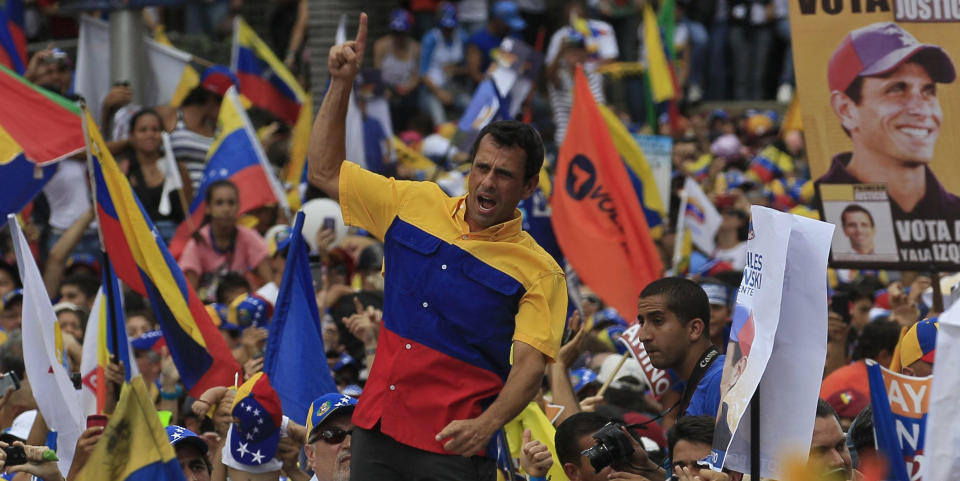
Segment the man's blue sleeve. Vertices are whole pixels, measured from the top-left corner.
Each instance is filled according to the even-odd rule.
[[[425,75],[429,68],[431,62],[431,58],[436,45],[438,35],[434,35],[435,31],[431,30],[424,35],[421,45],[420,70],[419,71],[420,75]]]

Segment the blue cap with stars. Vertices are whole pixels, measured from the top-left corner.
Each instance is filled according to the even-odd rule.
[[[202,455],[206,455],[208,448],[207,443],[195,433],[190,430],[180,426],[174,425],[169,425],[165,428],[170,444],[175,447],[182,444],[188,444],[196,446],[200,451]]]
[[[308,443],[315,441],[313,434],[314,429],[320,426],[328,418],[335,413],[351,413],[359,401],[355,398],[345,394],[335,393],[329,393],[320,396],[312,402],[308,411],[307,420]]]
[[[270,384],[268,376],[262,372],[253,376],[238,389],[232,410],[233,422],[230,427],[230,448],[233,458],[244,465],[259,466],[272,460],[276,453],[280,436],[282,420],[282,411],[281,402],[276,392]]]

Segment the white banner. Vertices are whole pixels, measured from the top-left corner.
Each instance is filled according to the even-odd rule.
[[[741,472],[748,472],[750,467],[750,401],[758,388],[761,417],[760,434],[760,476],[781,479],[779,462],[785,453],[805,456],[809,450],[826,347],[827,296],[825,279],[828,254],[833,225],[753,205],[744,276],[739,290],[721,386],[722,398],[715,432],[713,452],[708,460],[714,469],[725,467]]]
[[[723,221],[722,217],[696,181],[687,176],[684,186],[684,190],[687,194],[687,202],[684,214],[684,224],[689,230],[693,244],[705,254],[711,255],[715,249],[715,239],[717,231]]]
[[[923,481],[946,481],[954,479],[960,471],[960,428],[956,421],[960,416],[960,392],[957,388],[960,384],[960,370],[955,369],[960,363],[960,304],[955,304],[939,317],[939,326],[936,345],[936,361],[934,365],[930,402],[927,416],[926,435],[924,446],[925,458],[937,462],[923,464],[922,477]]]

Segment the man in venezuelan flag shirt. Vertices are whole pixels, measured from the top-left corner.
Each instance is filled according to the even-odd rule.
[[[522,228],[517,203],[534,192],[544,155],[542,140],[531,126],[514,121],[494,122],[481,131],[474,145],[467,196],[448,198],[435,183],[390,180],[345,161],[344,126],[351,85],[363,58],[366,36],[366,15],[361,15],[357,38],[331,48],[328,61],[331,81],[313,128],[310,145],[308,180],[341,204],[345,223],[363,228],[384,242],[385,303],[376,356],[367,383],[354,414],[352,480],[413,479],[458,480],[495,480],[496,432],[527,405],[539,388],[545,364],[557,354],[564,326],[567,298],[564,274],[554,260]]]

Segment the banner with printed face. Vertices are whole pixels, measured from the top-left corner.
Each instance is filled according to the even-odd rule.
[[[960,165],[955,157],[960,147],[960,88],[955,69],[960,58],[960,2],[950,0],[790,0],[790,16],[794,57],[811,173],[818,187],[821,218],[837,226],[831,258],[831,266],[870,269],[915,269],[943,271],[960,271]]]
[[[891,371],[871,360],[867,360],[867,368],[870,386],[875,438],[878,449],[887,454],[891,460],[891,478],[901,481],[917,481],[921,479],[921,471],[926,463],[924,461],[925,430],[933,376],[921,377],[909,376]],[[896,463],[896,459],[902,459],[903,463]]]
[[[783,479],[779,463],[785,453],[807,454],[812,434],[823,361],[826,355],[827,301],[825,279],[829,244],[834,228],[829,224],[753,205],[744,276],[738,292],[721,385],[721,404],[718,412],[711,456],[707,460],[712,469],[728,468],[747,473],[750,467],[751,423],[750,405],[755,392],[760,406],[760,476]]]

